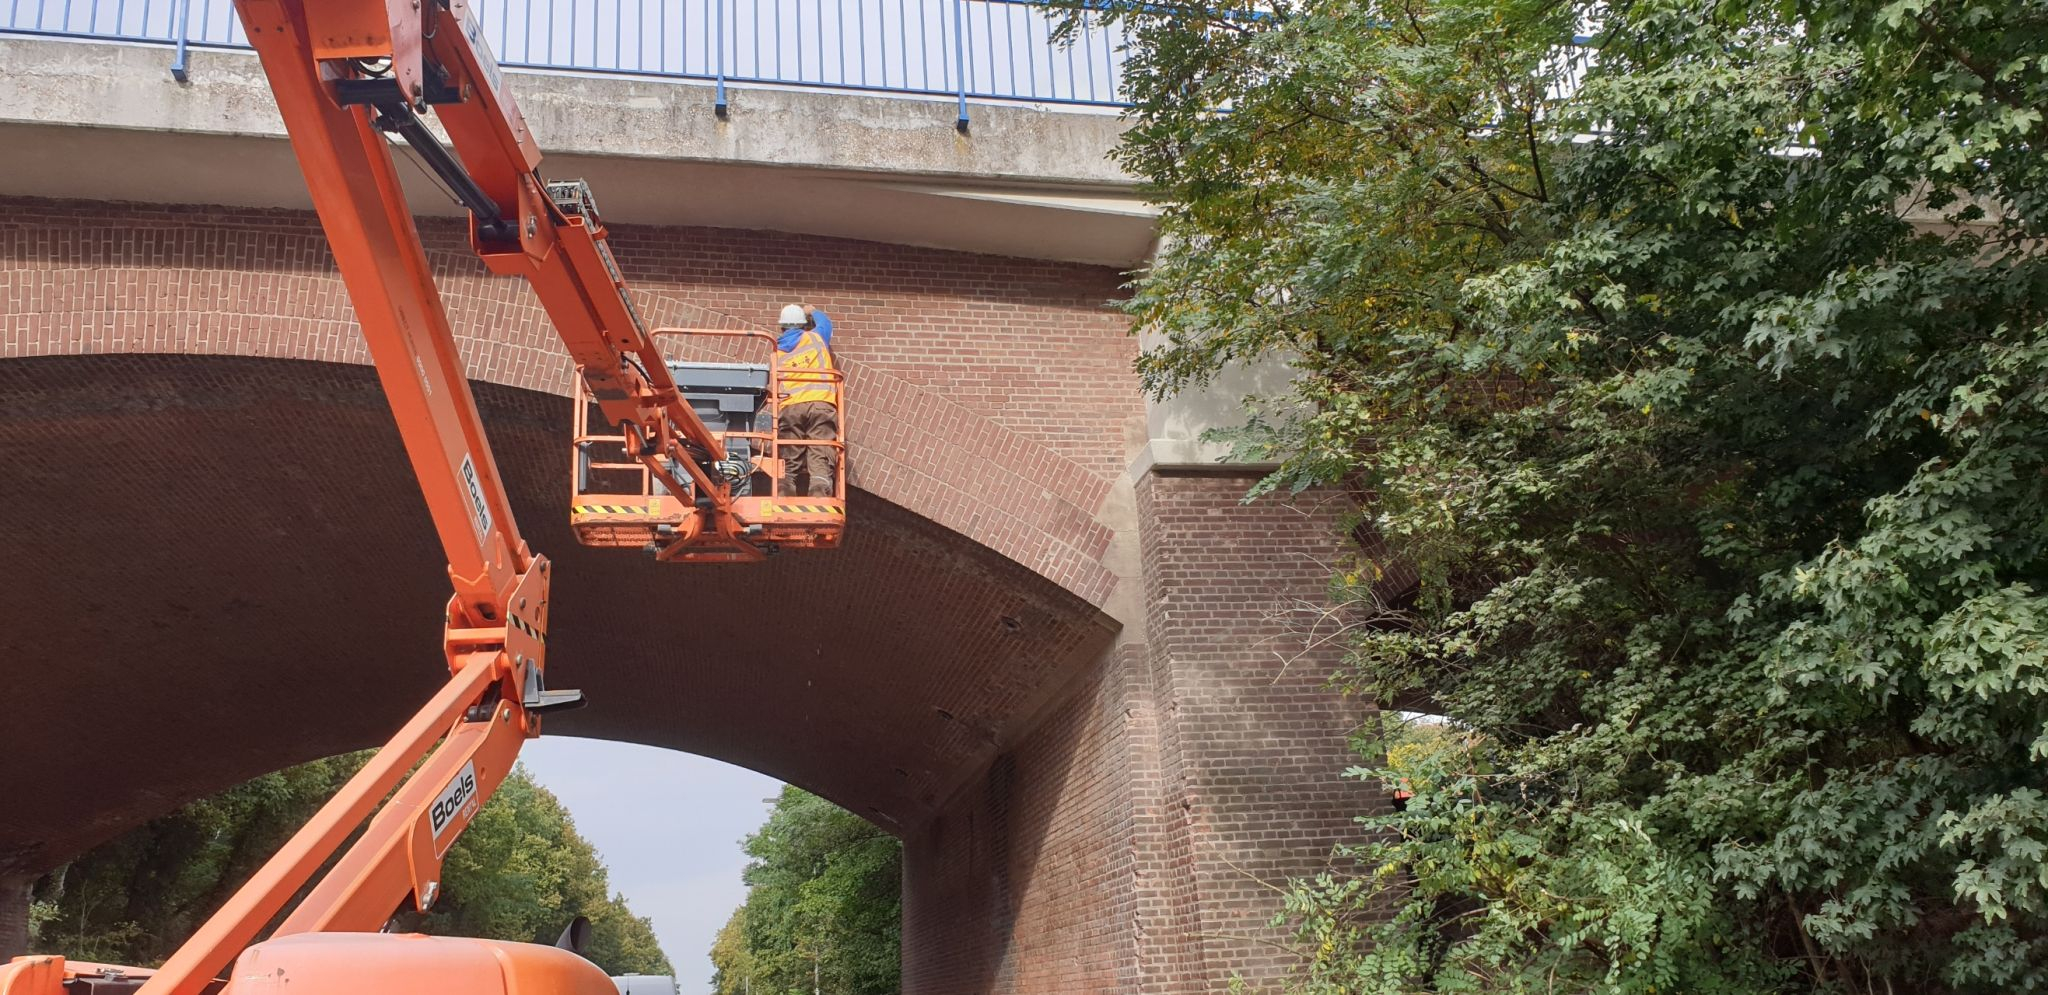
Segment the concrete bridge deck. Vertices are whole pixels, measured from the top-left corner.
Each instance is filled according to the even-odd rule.
[[[542,145],[549,177],[589,179],[608,220],[784,231],[1131,267],[1151,254],[1153,212],[1135,195],[1134,182],[1107,160],[1124,124],[1109,110],[998,105],[978,107],[970,133],[955,131],[952,105],[944,101],[790,88],[733,88],[726,117],[715,116],[710,85],[625,76],[510,71],[511,86]],[[244,51],[194,50],[186,84],[171,79],[159,46],[0,36],[0,168],[8,193],[30,196],[311,209],[255,55]],[[455,217],[459,209],[421,170],[409,176],[408,195],[422,214]]]

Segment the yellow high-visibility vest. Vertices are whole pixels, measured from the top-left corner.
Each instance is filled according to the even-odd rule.
[[[835,367],[830,351],[821,337],[814,331],[805,331],[794,346],[783,358],[781,365],[784,372],[781,389],[786,393],[781,403],[791,405],[814,401],[822,401],[836,405],[838,400],[837,381],[833,376],[799,372],[812,370],[833,371]]]

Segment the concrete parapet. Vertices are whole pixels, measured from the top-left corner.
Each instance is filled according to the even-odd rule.
[[[511,71],[509,85],[548,157],[548,175],[590,179],[608,220],[788,231],[1056,260],[1132,266],[1150,256],[1154,213],[1135,193],[1135,182],[1107,159],[1125,127],[1120,117],[1101,110],[977,104],[969,134],[954,130],[955,105],[930,99],[791,88],[732,88],[727,118],[714,116],[711,87],[686,80]],[[189,84],[171,80],[163,47],[0,36],[0,194],[301,209],[310,206],[258,60],[251,52],[192,51]],[[421,170],[404,170],[409,197],[418,213],[452,215],[457,209]]]

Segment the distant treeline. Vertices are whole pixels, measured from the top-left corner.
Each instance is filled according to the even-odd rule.
[[[749,896],[719,933],[711,951],[718,995],[779,995],[820,990],[838,995],[894,995],[900,983],[901,843],[870,823],[825,800],[792,787],[784,787],[763,827],[743,843],[752,861],[744,873]]]
[[[148,966],[160,963],[370,757],[368,751],[315,761],[263,776],[160,817],[87,853],[44,877],[33,890],[31,948],[82,960]],[[610,892],[606,869],[555,796],[517,767],[446,857],[440,898],[430,915],[402,917],[398,927],[427,933],[549,943],[576,914],[586,916],[594,925],[587,956],[611,973],[672,974],[647,919],[633,915],[622,896]]]

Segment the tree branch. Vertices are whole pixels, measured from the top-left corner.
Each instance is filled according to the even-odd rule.
[[[1952,59],[1963,66],[1982,81],[1987,91],[2001,102],[2015,109],[2025,110],[2030,109],[2020,97],[2000,84],[1995,73],[1990,67],[1983,65],[1958,45],[1935,25],[1929,21],[1924,12],[1914,14],[1914,21],[1923,37],[1937,45]]]

